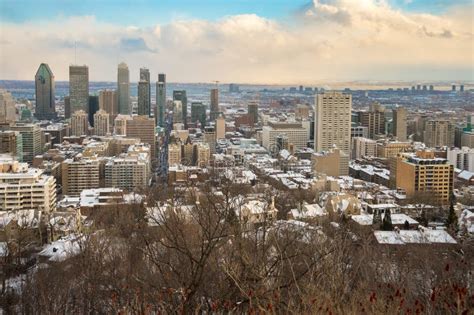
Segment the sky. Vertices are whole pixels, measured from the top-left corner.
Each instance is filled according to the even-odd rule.
[[[225,82],[273,84],[312,84],[326,82],[358,80],[381,81],[427,81],[454,80],[474,81],[474,1],[468,0],[215,0],[0,0],[0,79],[15,79],[32,80],[40,62],[49,63],[57,81],[68,80],[68,66],[75,63],[89,65],[90,81],[115,81],[117,64],[123,61],[129,65],[132,81],[138,81],[140,66],[149,68],[153,77],[163,71],[171,82],[210,82],[214,80]]]

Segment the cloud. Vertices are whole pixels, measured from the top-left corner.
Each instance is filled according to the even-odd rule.
[[[152,52],[156,52],[156,50],[152,49],[149,48],[143,38],[122,38],[120,42],[120,48],[125,51],[129,52],[142,51]]]
[[[48,62],[55,73],[57,80],[68,80],[67,67],[74,59],[74,40],[77,44],[78,63],[89,64],[91,80],[115,80],[117,64],[123,60],[129,64],[132,80],[138,80],[138,69],[142,66],[149,67],[153,75],[159,72],[166,72],[170,81],[203,82],[217,80],[229,82],[266,83],[314,83],[326,80],[346,80],[369,79],[377,80],[472,79],[474,63],[473,54],[474,49],[472,28],[473,18],[469,13],[472,7],[454,7],[443,14],[409,13],[393,8],[384,0],[314,0],[306,5],[295,15],[283,21],[264,18],[254,14],[226,16],[216,21],[180,18],[166,24],[158,24],[147,27],[125,26],[104,23],[92,16],[54,19],[38,27],[37,23],[1,23],[1,41],[10,43],[0,48],[0,71],[3,79],[31,79],[39,63]]]

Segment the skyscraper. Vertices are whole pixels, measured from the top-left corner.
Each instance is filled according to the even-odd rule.
[[[123,63],[118,64],[117,81],[118,105],[118,112],[121,114],[130,114],[130,91],[129,70],[127,64]]]
[[[216,119],[216,138],[219,139],[225,139],[226,127],[225,118],[221,115],[223,114],[219,114],[219,115]]]
[[[113,121],[118,114],[118,105],[117,92],[114,90],[103,90],[99,92],[99,108],[109,114],[110,118],[110,121]]]
[[[166,75],[162,73],[158,75],[158,80],[156,84],[156,104],[155,119],[158,125],[163,127],[164,125],[164,117],[166,105]]]
[[[248,113],[253,119],[253,123],[256,124],[258,123],[258,103],[254,101],[252,101],[248,103]]]
[[[315,133],[314,137],[315,141],[314,147],[317,152],[325,151],[329,151],[336,147],[341,150],[344,154],[340,155],[339,160],[340,165],[339,169],[340,175],[348,175],[348,165],[350,152],[351,116],[352,98],[351,94],[346,94],[338,92],[324,92],[315,96]]]
[[[88,131],[88,115],[85,111],[81,110],[74,112],[71,117],[71,134],[72,136],[76,136],[78,137],[83,135],[87,135]]]
[[[89,102],[88,109],[87,114],[88,112],[88,121],[90,126],[94,126],[94,115],[99,109],[99,97],[96,95],[90,95],[89,98]]]
[[[352,98],[350,94],[345,94],[338,92],[327,92],[316,95],[315,116],[315,151],[328,151],[336,146],[347,154],[350,154],[351,111],[352,103]]]
[[[219,90],[216,88],[210,90],[210,118],[211,120],[215,120],[218,116],[219,110]]]
[[[402,141],[406,141],[407,139],[407,110],[403,107],[398,107],[394,109],[393,110],[393,136],[397,138],[397,140]]]
[[[4,124],[8,123],[13,122],[16,120],[16,115],[15,102],[11,94],[11,93],[8,92],[4,90],[0,90],[0,124]]]
[[[150,149],[152,158],[153,160],[156,156],[156,147],[155,128],[155,124],[154,119],[149,118],[144,116],[135,116],[131,119],[126,121],[126,137],[131,138],[139,138],[141,142],[145,143],[150,145]]]
[[[95,135],[100,136],[104,136],[108,134],[110,130],[110,116],[107,112],[102,109],[101,109],[94,114],[94,131]]]
[[[439,119],[427,121],[425,125],[424,136],[424,142],[427,147],[439,147],[446,146],[450,147],[454,145],[454,141],[455,135],[454,131],[455,127],[449,120],[444,120]]]
[[[138,115],[143,115],[150,116],[151,112],[151,94],[150,75],[150,71],[146,68],[140,68],[140,80],[138,84]]]
[[[181,101],[182,121],[184,124],[186,129],[187,125],[187,95],[185,90],[174,90],[173,93],[173,101]]]
[[[191,107],[191,122],[196,123],[196,122],[200,122],[202,129],[206,124],[206,105],[201,102],[192,102]]]
[[[57,116],[55,109],[55,85],[54,76],[48,64],[42,63],[39,67],[35,76],[35,86],[36,106],[35,115],[38,119],[43,120],[41,119],[50,120],[56,118]]]
[[[69,92],[71,113],[74,113],[75,111],[82,110],[88,113],[89,95],[89,73],[87,65],[81,66],[70,65],[69,70]]]

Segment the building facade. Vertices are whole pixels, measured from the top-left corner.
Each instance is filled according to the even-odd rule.
[[[86,65],[82,66],[71,65],[69,68],[69,94],[70,110],[71,114],[77,111],[82,110],[88,113],[89,103],[89,70]]]
[[[54,76],[48,64],[42,63],[39,67],[36,73],[35,78],[35,97],[36,101],[35,108],[35,117],[40,120],[48,120],[55,119],[57,115],[55,107],[55,85]]]

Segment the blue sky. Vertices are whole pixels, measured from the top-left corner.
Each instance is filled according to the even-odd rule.
[[[252,13],[262,17],[271,18],[284,18],[311,2],[307,0],[80,0],[0,0],[0,16],[2,20],[17,23],[29,21],[44,21],[52,18],[88,15],[94,15],[98,20],[120,25],[128,25],[145,26],[157,23],[167,23],[176,19],[200,18],[213,21],[229,15],[245,14]],[[393,7],[410,12],[422,12],[438,14],[443,12],[455,4],[467,4],[472,0],[388,0]]]

